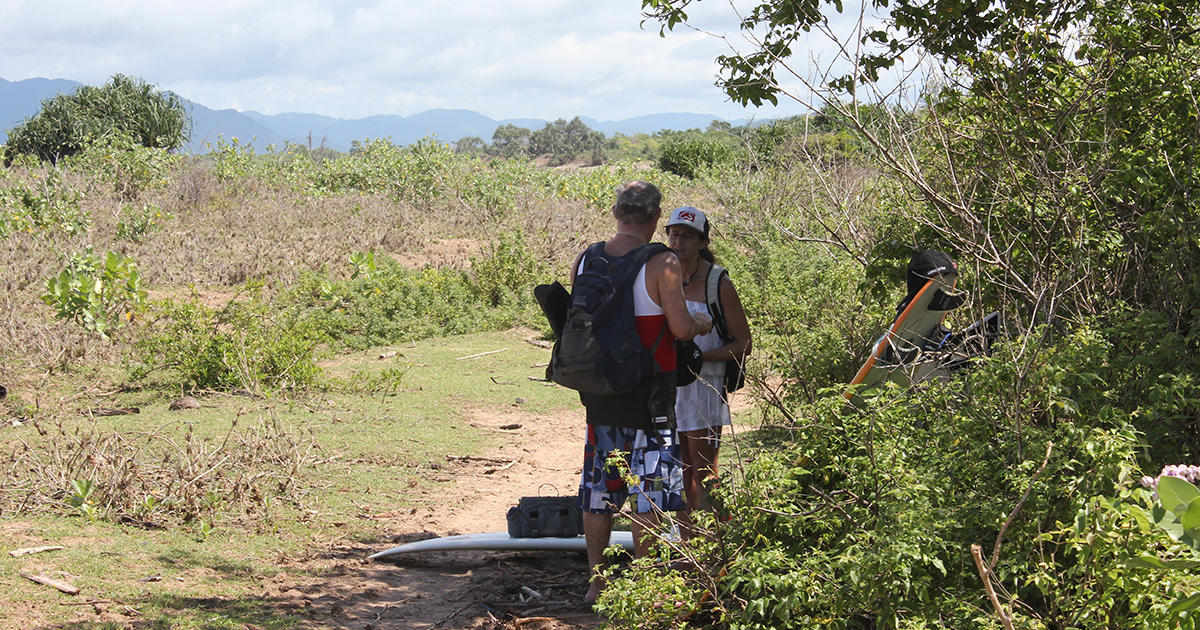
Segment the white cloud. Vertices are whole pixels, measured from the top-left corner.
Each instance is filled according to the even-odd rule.
[[[378,114],[410,115],[436,107],[473,109],[494,118],[591,116],[606,121],[653,113],[684,111],[714,114],[731,118],[799,113],[798,105],[775,111],[742,110],[714,86],[717,55],[730,53],[729,43],[683,27],[660,39],[658,24],[649,20],[641,30],[640,1],[548,0],[304,0],[230,0],[202,3],[175,0],[0,0],[0,78],[15,80],[40,76],[100,84],[116,73],[132,74],[215,109],[237,107],[268,113],[303,111],[353,119]],[[689,11],[697,27],[728,36],[731,44],[745,47],[729,3],[712,0],[693,4]]]

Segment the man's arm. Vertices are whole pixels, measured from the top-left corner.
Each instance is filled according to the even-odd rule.
[[[579,253],[571,266],[569,275],[571,288],[573,289],[576,276],[577,275],[580,263],[583,257],[587,250]]]
[[[688,340],[697,335],[707,333],[713,326],[711,319],[707,314],[701,313],[694,315],[689,312],[683,293],[681,266],[674,252],[664,252],[653,257],[647,264],[647,277],[657,282],[647,282],[649,295],[662,307],[670,330],[677,339]]]

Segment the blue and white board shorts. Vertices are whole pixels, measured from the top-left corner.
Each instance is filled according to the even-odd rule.
[[[686,509],[686,503],[683,498],[683,480],[679,446],[675,429],[645,430],[596,425],[588,425],[583,469],[579,495],[581,509],[586,512],[610,514],[621,508],[631,496],[635,499],[634,511],[639,514],[649,512],[656,508],[663,511],[676,511]],[[606,465],[612,451],[621,451],[632,476],[640,481],[636,486],[628,484],[619,467]]]

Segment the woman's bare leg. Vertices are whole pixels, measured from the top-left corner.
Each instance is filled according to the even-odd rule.
[[[680,520],[685,524],[685,535],[690,537],[692,528],[689,513],[694,510],[704,510],[711,509],[710,490],[715,484],[718,477],[717,461],[719,453],[719,442],[721,426],[711,428],[680,432],[681,459],[684,466],[683,474],[685,494],[689,511],[680,513]]]

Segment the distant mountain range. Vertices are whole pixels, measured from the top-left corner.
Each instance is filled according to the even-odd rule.
[[[496,128],[504,124],[512,124],[534,130],[542,128],[548,121],[537,119],[494,120],[476,112],[467,110],[435,109],[410,116],[380,115],[351,120],[301,113],[266,115],[251,111],[240,112],[232,109],[215,110],[185,99],[192,116],[193,126],[191,140],[186,147],[190,152],[203,152],[205,143],[215,143],[219,137],[239,139],[242,144],[252,143],[258,150],[271,145],[282,147],[288,142],[347,151],[353,141],[389,137],[394,144],[407,145],[429,136],[448,142],[475,135],[489,143]],[[83,84],[71,80],[33,78],[14,82],[0,79],[0,142],[6,141],[8,131],[39,111],[42,101],[61,93],[68,93]],[[580,117],[589,127],[610,137],[614,134],[654,133],[663,129],[682,130],[707,127],[713,120],[725,120],[717,116],[686,113],[666,113],[642,116],[619,121],[599,121],[585,117]],[[745,119],[727,121],[736,126],[747,124]]]

